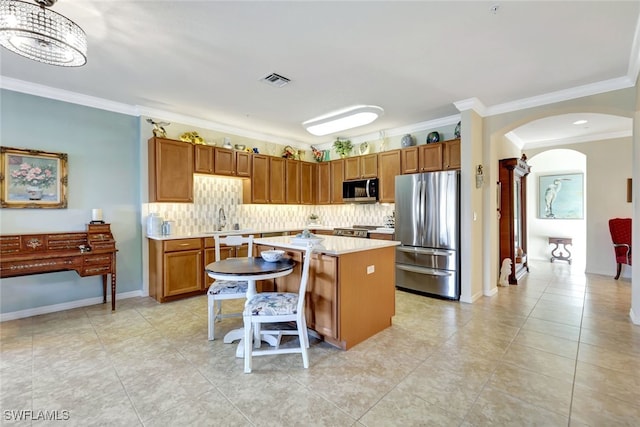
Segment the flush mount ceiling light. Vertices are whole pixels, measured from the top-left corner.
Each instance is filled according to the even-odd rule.
[[[81,66],[86,63],[87,44],[86,35],[78,25],[64,16],[52,11],[46,8],[55,4],[56,0],[35,0],[35,4],[14,0],[0,0],[0,45],[26,58],[53,65],[70,67]]]
[[[585,124],[589,121],[582,119],[580,120],[578,120],[572,123],[575,125],[578,125]]]
[[[381,107],[369,105],[359,105],[350,107],[337,111],[306,121],[302,123],[303,127],[310,133],[317,136],[322,136],[348,129],[353,128],[371,123],[385,112]]]

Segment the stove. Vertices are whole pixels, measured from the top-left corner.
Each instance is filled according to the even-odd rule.
[[[352,227],[338,228],[334,228],[333,235],[338,236],[350,237],[367,238],[369,237],[369,231],[378,228],[375,226],[371,226],[355,225]]]

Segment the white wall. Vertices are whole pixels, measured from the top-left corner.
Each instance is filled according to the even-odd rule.
[[[555,147],[573,150],[586,155],[585,186],[586,213],[586,272],[611,276],[615,275],[616,267],[608,225],[608,219],[616,217],[632,217],[632,204],[626,201],[626,182],[632,175],[632,138],[628,137]],[[622,277],[631,277],[631,268],[623,267]],[[534,156],[546,149],[528,150],[528,155]],[[534,229],[530,224],[530,231]]]
[[[585,206],[583,219],[549,219],[540,217],[539,176],[573,173],[583,173],[583,195],[586,195],[586,189],[589,181],[586,169],[587,160],[585,155],[577,151],[564,149],[552,149],[530,157],[528,163],[531,168],[531,172],[527,177],[527,209],[528,245],[527,252],[530,259],[545,260],[549,261],[551,256],[551,250],[555,247],[547,242],[549,237],[572,237],[572,245],[568,247],[572,257],[572,266],[584,272],[586,260],[586,225],[587,221],[586,214],[587,210]]]

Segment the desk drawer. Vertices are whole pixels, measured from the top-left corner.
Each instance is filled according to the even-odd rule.
[[[82,276],[100,275],[109,274],[111,271],[111,265],[109,264],[107,265],[102,265],[84,266],[82,272]]]
[[[0,277],[10,277],[47,272],[53,272],[69,270],[74,270],[79,271],[82,267],[82,258],[79,256],[75,257],[68,257],[45,259],[36,259],[16,261],[2,262],[0,269]]]

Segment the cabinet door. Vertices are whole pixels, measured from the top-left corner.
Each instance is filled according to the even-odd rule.
[[[378,177],[378,158],[377,154],[368,154],[370,155],[360,156],[360,163],[361,165],[360,170],[361,178],[365,179],[370,178],[374,178]]]
[[[309,205],[314,204],[315,198],[314,184],[315,168],[316,166],[314,164],[307,162],[300,162],[300,200],[302,204]]]
[[[193,144],[167,139],[154,137],[148,141],[149,149],[149,202],[193,202],[193,187],[194,153]]]
[[[251,179],[243,181],[243,197],[244,203],[269,203],[269,189],[270,185],[269,180],[269,157],[265,155],[253,155],[251,165]]]
[[[423,172],[439,171],[442,170],[443,144],[438,143],[436,144],[430,144],[419,146],[419,155],[420,171]]]
[[[190,251],[170,252],[164,253],[164,297],[168,297],[187,293],[201,290],[203,277],[202,250],[188,250]]]
[[[420,166],[419,162],[419,158],[418,147],[410,147],[401,150],[401,168],[402,174],[409,174],[416,173],[420,172],[419,168]]]
[[[360,157],[352,157],[344,159],[344,180],[353,180],[361,178],[361,161]]]
[[[344,165],[344,160],[336,160],[329,162],[330,168],[331,187],[330,196],[330,204],[338,204],[343,203],[343,197]]]
[[[235,175],[239,177],[251,177],[251,161],[252,157],[251,153],[239,151],[235,153],[236,160],[235,171]]]
[[[214,174],[214,147],[205,145],[194,145],[194,172],[197,173]]]
[[[447,170],[457,169],[461,169],[461,143],[460,139],[457,139],[444,142],[443,145],[444,150],[443,155],[443,168]]]
[[[285,183],[286,163],[284,158],[269,157],[269,203],[280,204],[285,204],[286,202]]]
[[[306,304],[306,317],[308,326],[322,335],[337,339],[338,335],[337,285],[337,258],[322,254],[312,254],[312,258],[310,266],[310,279],[308,285]]]
[[[316,203],[321,205],[324,204],[331,204],[331,199],[330,195],[331,191],[331,177],[330,162],[322,162],[316,165],[316,182],[315,186],[316,190]]]
[[[227,175],[231,176],[235,175],[235,153],[233,150],[215,147],[214,164],[214,170],[215,174],[220,175]]]
[[[291,204],[300,204],[300,180],[301,168],[300,161],[288,159],[285,162],[285,173],[286,177],[285,182],[285,195],[286,203]]]
[[[379,172],[379,186],[380,192],[379,197],[379,201],[383,203],[395,203],[395,177],[401,174],[401,159],[400,150],[393,150],[391,151],[383,152],[378,154]]]

